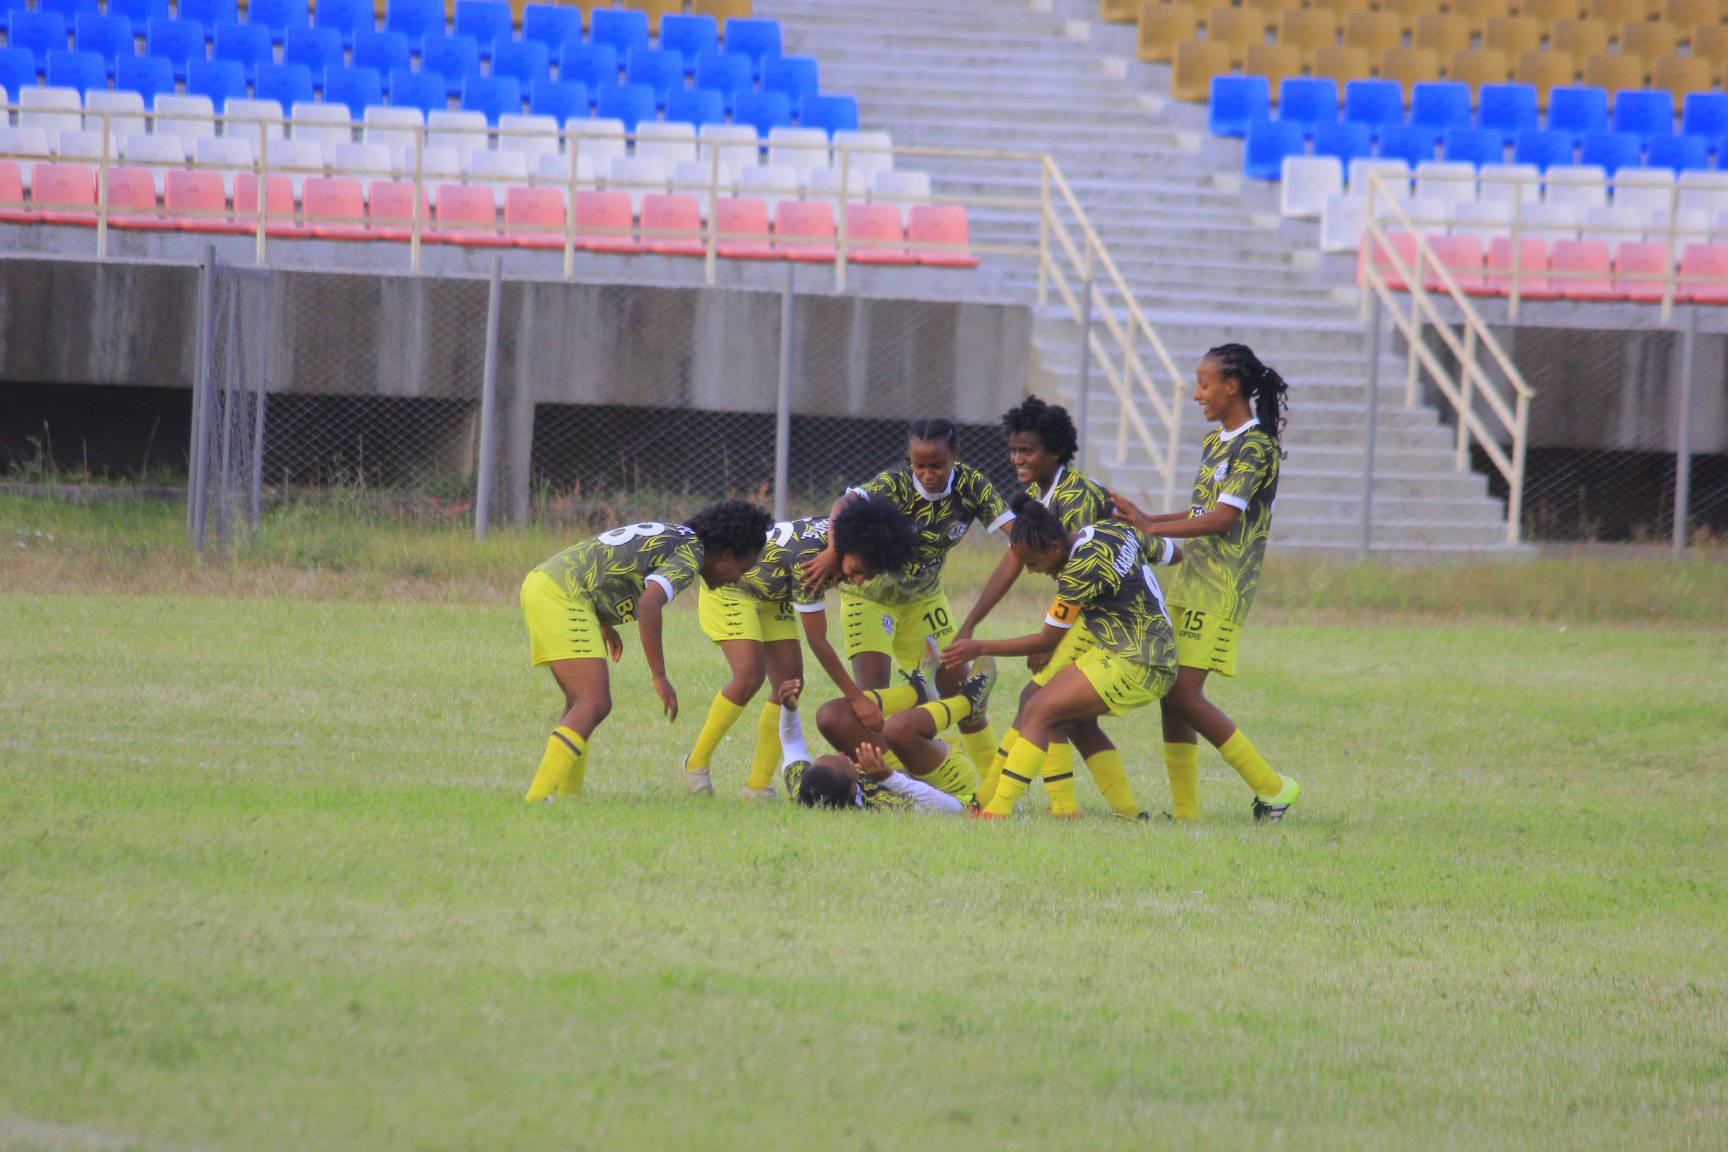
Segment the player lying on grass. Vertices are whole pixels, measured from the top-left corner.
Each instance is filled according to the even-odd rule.
[[[977,774],[969,757],[962,749],[937,738],[942,731],[969,718],[984,714],[998,675],[994,658],[987,655],[979,657],[971,666],[973,670],[956,695],[918,705],[893,715],[886,721],[881,738],[905,772],[971,805],[976,805]],[[828,725],[822,725],[825,713],[832,713],[843,705],[843,701],[829,701],[818,711],[819,726],[835,727],[831,717]],[[874,741],[859,745],[858,755]]]
[[[1041,769],[1049,743],[1060,730],[1107,714],[1120,715],[1161,698],[1175,678],[1175,643],[1152,563],[1175,563],[1181,553],[1168,541],[1150,541],[1159,554],[1147,556],[1145,536],[1129,524],[1106,520],[1076,532],[1066,529],[1058,515],[1028,494],[1017,495],[1011,545],[1024,567],[1056,578],[1057,593],[1039,633],[1006,640],[955,639],[942,651],[942,663],[953,668],[984,655],[1027,656],[1056,651],[1072,627],[1084,621],[1094,645],[1034,692],[1021,711],[1020,738],[1010,750],[994,795],[979,816],[1005,819]]]
[[[521,601],[529,635],[532,665],[548,667],[564,696],[565,708],[525,797],[530,803],[582,790],[589,739],[612,708],[606,657],[621,661],[623,650],[616,626],[640,619],[643,654],[668,721],[676,721],[678,695],[666,674],[662,642],[662,609],[699,577],[708,586],[734,582],[758,559],[772,517],[757,504],[728,500],[705,508],[684,524],[642,523],[613,529],[563,551],[529,573],[521,588]]]
[[[1287,384],[1245,345],[1229,344],[1211,349],[1198,365],[1194,397],[1206,419],[1221,426],[1206,437],[1188,510],[1151,517],[1118,496],[1119,515],[1150,533],[1188,540],[1187,558],[1170,582],[1169,601],[1179,666],[1175,684],[1161,703],[1167,769],[1171,784],[1174,819],[1198,818],[1198,733],[1211,742],[1254,792],[1254,818],[1280,820],[1301,791],[1296,782],[1273,771],[1241,730],[1205,696],[1204,686],[1210,671],[1234,677],[1236,641],[1259,581],[1277,489]]]
[[[958,461],[958,432],[951,420],[919,418],[909,426],[906,465],[885,471],[860,487],[851,488],[834,504],[833,516],[856,501],[884,501],[915,520],[920,538],[917,560],[897,577],[882,577],[863,586],[843,589],[841,599],[846,652],[859,685],[882,691],[885,711],[891,714],[919,702],[919,688],[909,684],[890,687],[896,665],[908,676],[916,673],[927,648],[954,636],[953,614],[940,577],[946,557],[976,520],[997,532],[1014,519],[989,480],[970,465]],[[978,714],[961,726],[962,742],[978,769],[988,766],[997,745],[986,718]],[[832,548],[805,565],[805,581],[820,588],[838,574],[839,555]],[[855,748],[876,731],[838,714],[845,730],[823,732],[836,748]],[[967,674],[963,665],[939,673],[938,693],[953,694]]]
[[[834,682],[861,723],[881,727],[880,704],[860,689],[829,640],[823,590],[805,587],[800,578],[801,566],[831,546],[840,557],[840,581],[852,587],[884,574],[897,572],[913,561],[919,538],[911,520],[884,501],[857,501],[846,506],[834,520],[810,518],[773,524],[759,559],[736,583],[701,588],[699,617],[704,634],[721,649],[732,675],[713,700],[702,728],[684,764],[687,787],[692,794],[713,794],[710,761],[717,746],[766,679],[773,686],[759,718],[752,770],[740,795],[753,799],[773,798],[773,772],[780,763],[778,685],[803,676],[799,628],[821,667]]]
[[[868,743],[859,746],[856,760],[835,753],[810,760],[803,738],[797,705],[802,685],[796,678],[781,683],[777,699],[780,707],[779,736],[783,759],[782,769],[788,795],[804,806],[875,811],[913,810],[957,814],[967,811],[963,800],[889,767],[878,747]]]

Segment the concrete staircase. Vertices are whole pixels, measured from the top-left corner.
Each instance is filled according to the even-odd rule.
[[[1248,343],[1291,382],[1292,407],[1275,532],[1281,545],[1347,552],[1360,546],[1366,453],[1367,343],[1355,285],[1317,259],[1311,243],[1283,233],[1264,189],[1243,189],[1238,153],[1205,138],[1203,112],[1168,101],[1168,72],[1132,65],[1132,30],[1099,24],[1096,0],[755,0],[755,13],[783,21],[787,51],[818,56],[824,89],[856,94],[864,127],[889,130],[898,146],[1012,149],[1052,154],[1181,373],[1190,373],[1207,348],[1230,340]],[[1375,548],[1401,555],[1490,552],[1504,549],[1504,505],[1488,496],[1483,476],[1456,472],[1453,434],[1432,408],[1403,406],[1404,360],[1389,353],[1382,366],[1374,493]],[[1114,396],[1094,372],[1090,403],[1091,471],[1161,506],[1163,489],[1131,437],[1126,460],[1114,460],[1118,413]],[[930,156],[899,161],[931,172],[939,194],[1037,197],[1036,169]],[[1069,315],[1053,297],[1036,325],[1035,387],[1073,406],[1079,343]],[[1003,244],[1036,243],[1027,210],[972,208],[974,241]],[[1197,409],[1186,401],[1178,505],[1196,468],[1203,430]],[[1009,283],[1029,292],[1037,275],[1034,260],[992,260]]]

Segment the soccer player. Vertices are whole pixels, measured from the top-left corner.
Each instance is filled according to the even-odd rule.
[[[1159,699],[1175,680],[1175,641],[1152,563],[1174,563],[1181,555],[1169,541],[1151,541],[1159,554],[1148,556],[1146,538],[1131,525],[1109,519],[1071,533],[1058,515],[1027,493],[1015,497],[1011,546],[1024,567],[1056,578],[1057,592],[1041,632],[1008,640],[955,639],[942,651],[942,665],[953,667],[984,655],[1027,656],[1056,651],[1074,625],[1084,622],[1094,645],[1057,673],[1026,702],[1020,717],[1020,737],[1009,753],[994,794],[978,815],[985,818],[1006,818],[1040,770],[1051,739],[1063,728],[1111,714],[1116,716]]]
[[[948,552],[965,536],[973,521],[982,521],[991,532],[1004,529],[1014,518],[989,480],[974,468],[958,460],[958,430],[950,420],[923,417],[909,426],[906,466],[884,471],[862,486],[849,489],[834,505],[832,516],[858,500],[887,502],[915,520],[920,538],[917,559],[897,576],[885,576],[860,587],[842,589],[841,602],[846,651],[857,683],[880,692],[883,711],[889,715],[918,703],[921,692],[912,684],[889,687],[896,664],[908,677],[916,673],[927,647],[938,647],[955,634],[955,624],[940,574]],[[817,719],[825,737],[838,749],[851,751],[879,732],[843,713],[825,709]],[[986,717],[975,714],[959,727],[968,757],[981,769],[988,766],[997,745]],[[832,547],[805,565],[804,579],[815,587],[831,582],[839,572],[840,557]],[[939,673],[938,694],[951,696],[967,674],[963,666]]]
[[[1176,514],[1149,516],[1117,495],[1118,514],[1151,533],[1188,540],[1187,558],[1171,582],[1169,605],[1174,624],[1179,668],[1175,685],[1162,704],[1165,760],[1172,791],[1174,820],[1198,819],[1198,734],[1205,737],[1254,790],[1253,813],[1256,819],[1280,820],[1301,791],[1296,781],[1274,772],[1243,732],[1203,694],[1210,672],[1234,676],[1237,638],[1258,584],[1277,490],[1287,383],[1243,344],[1227,344],[1211,349],[1198,365],[1194,397],[1207,421],[1221,425],[1206,438],[1189,508]]]
[[[667,604],[699,577],[709,586],[734,582],[756,561],[773,518],[759,506],[742,501],[726,501],[705,508],[683,525],[648,522],[615,528],[565,550],[527,574],[520,596],[529,635],[532,665],[548,667],[565,697],[565,711],[550,737],[525,799],[532,803],[582,791],[589,740],[612,706],[606,657],[621,661],[624,649],[615,627],[640,619],[643,652],[668,721],[677,720],[678,695],[666,674],[662,642],[662,613]]]
[[[704,634],[723,651],[732,676],[712,701],[707,717],[684,766],[688,789],[693,794],[713,794],[710,765],[713,752],[767,677],[773,688],[759,718],[752,770],[740,795],[747,799],[773,799],[772,776],[780,761],[778,685],[803,676],[799,626],[811,650],[861,724],[881,726],[880,706],[859,687],[829,640],[823,591],[808,589],[799,578],[802,565],[832,545],[841,558],[841,581],[858,586],[881,574],[897,572],[913,561],[919,538],[911,520],[885,501],[863,501],[850,503],[834,520],[808,518],[773,524],[759,559],[736,583],[699,589],[699,617]]]
[[[780,744],[783,750],[783,774],[789,795],[804,806],[867,811],[924,811],[959,815],[967,810],[963,800],[888,767],[879,748],[867,742],[858,747],[856,761],[842,755],[828,755],[810,760],[803,738],[797,704],[802,685],[797,679],[782,682],[778,695]]]

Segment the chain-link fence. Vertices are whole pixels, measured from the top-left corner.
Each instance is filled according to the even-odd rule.
[[[261,516],[272,309],[270,276],[261,270],[220,267],[211,261],[199,289],[199,352],[195,367],[192,432],[189,454],[188,535],[196,549],[211,541],[224,548],[258,527]]]

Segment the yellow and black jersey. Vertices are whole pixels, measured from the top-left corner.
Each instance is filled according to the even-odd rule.
[[[590,601],[601,624],[616,625],[635,621],[639,598],[649,580],[661,585],[669,602],[698,579],[704,550],[695,532],[687,526],[645,522],[613,529],[567,549],[537,567],[536,571],[547,573],[569,596]]]
[[[1158,554],[1148,556],[1145,536],[1132,526],[1118,521],[1104,521],[1082,530],[1072,548],[1067,562],[1056,575],[1057,593],[1045,623],[1065,629],[1083,621],[1096,646],[1152,668],[1174,668],[1176,660],[1174,636],[1162,593],[1151,565],[1169,563],[1177,551],[1168,540],[1151,541]]]
[[[913,811],[919,806],[913,797],[900,794],[866,777],[860,777],[854,805],[868,811]],[[810,766],[809,761],[801,760],[783,766],[782,771],[789,798],[796,799],[805,772]]]
[[[1245,618],[1259,581],[1279,478],[1280,451],[1277,442],[1252,420],[1234,431],[1213,431],[1205,441],[1191,502],[1190,517],[1202,515],[1223,504],[1241,509],[1241,516],[1228,532],[1185,540],[1183,547],[1184,559],[1170,584],[1170,600],[1186,608],[1214,612],[1238,623]]]
[[[886,604],[904,603],[929,597],[939,591],[941,570],[948,552],[964,537],[974,520],[984,522],[989,530],[998,530],[1015,518],[989,480],[969,464],[957,462],[944,492],[932,493],[923,488],[908,467],[886,470],[862,486],[848,490],[867,498],[887,500],[915,522],[920,538],[914,561],[901,573],[879,576],[855,591],[857,595]]]
[[[821,590],[812,593],[805,590],[800,572],[801,566],[823,552],[828,546],[830,521],[826,518],[802,518],[775,524],[768,532],[765,545],[756,564],[746,571],[735,586],[740,593],[753,599],[773,603],[789,603],[801,611],[820,611],[824,603]]]
[[[1025,491],[1057,515],[1065,531],[1076,532],[1113,514],[1114,503],[1108,491],[1077,469],[1061,466],[1046,493],[1036,482],[1027,486]]]

